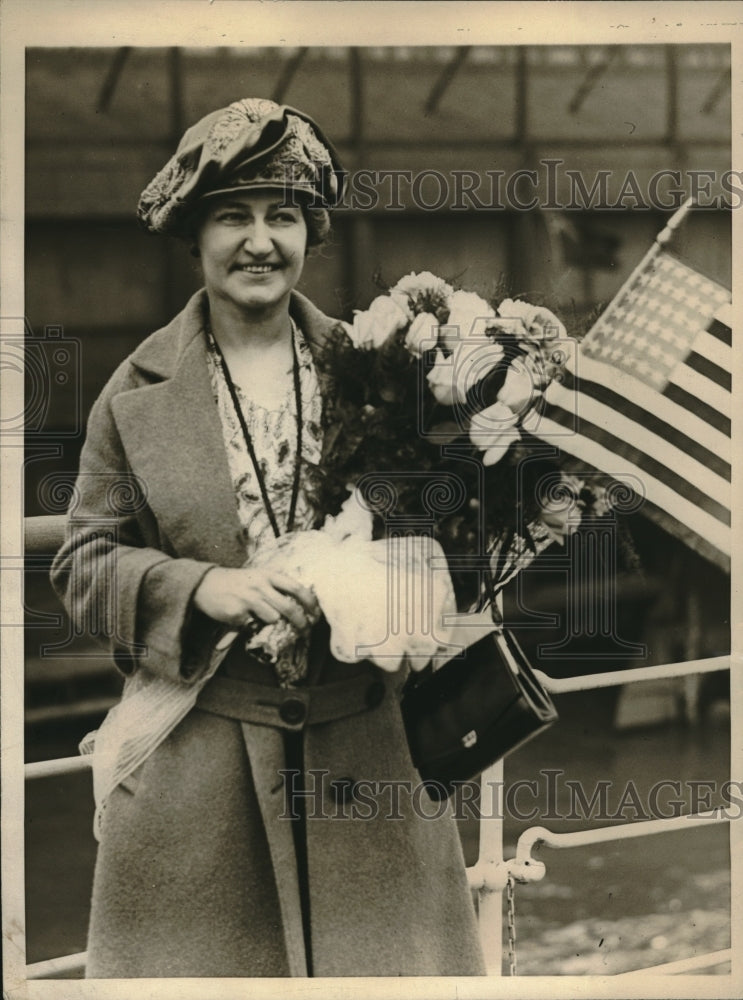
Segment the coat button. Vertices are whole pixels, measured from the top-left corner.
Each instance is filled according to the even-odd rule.
[[[297,698],[288,698],[281,703],[279,710],[279,715],[282,720],[289,725],[299,725],[304,722],[307,714],[307,709],[305,703],[301,700]]]
[[[365,701],[368,708],[372,709],[378,706],[384,699],[386,691],[384,682],[378,679],[371,682],[366,692]]]

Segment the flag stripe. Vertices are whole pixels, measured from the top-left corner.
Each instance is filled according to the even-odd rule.
[[[607,421],[613,422],[616,415],[623,417],[629,434],[635,433],[638,425],[658,437],[657,448],[662,451],[667,440],[675,448],[680,450],[684,456],[689,456],[702,465],[704,474],[708,469],[728,481],[731,474],[731,466],[718,454],[708,449],[700,442],[684,433],[682,429],[661,419],[655,414],[634,403],[631,399],[616,392],[601,383],[591,382],[584,378],[579,383],[582,396],[587,396],[610,409],[605,414]],[[573,392],[578,385],[566,372],[566,378],[562,384],[566,391]],[[548,397],[552,402],[552,393]],[[634,421],[634,426],[628,422]]]
[[[713,362],[692,350],[685,361],[686,365],[703,375],[727,391],[731,392],[731,374],[718,366]]]
[[[731,339],[732,333],[732,302],[729,300],[720,304],[715,312],[714,317],[719,323],[726,327],[729,332],[726,336]]]
[[[716,414],[714,420],[709,418],[708,410],[715,414],[711,406],[700,408],[696,396],[692,395],[682,403],[683,409],[679,409],[680,400],[667,399],[654,389],[630,375],[602,362],[582,356],[578,359],[577,378],[579,388],[583,381],[609,386],[624,399],[629,399],[648,413],[653,413],[691,439],[701,441],[707,449],[717,454],[724,454],[729,447],[729,442],[719,426],[720,416]],[[681,373],[682,365],[673,373],[686,383],[685,375],[691,375],[693,385],[683,385],[687,392],[699,387],[700,381],[710,390],[706,398],[714,397],[714,402],[718,402],[717,396],[721,396],[729,407],[729,398],[717,387],[705,381],[696,373]],[[551,385],[546,394],[549,401],[553,390]]]
[[[730,437],[731,394],[697,372],[683,365],[678,365],[670,377],[669,385],[674,384],[687,393],[689,409],[700,416],[704,413],[704,419],[710,424],[717,426],[720,418],[727,420],[724,426],[726,437]],[[718,414],[717,424],[704,409],[705,405]]]
[[[732,347],[732,332],[731,327],[724,323],[718,318],[714,318],[708,328],[708,333],[729,347]]]
[[[724,523],[729,523],[729,484],[681,451],[615,411],[582,396],[577,438],[591,438],[615,453],[631,461],[638,468],[667,483],[677,493],[689,499]],[[555,415],[548,409],[546,414],[565,426],[573,426],[576,417],[562,405],[564,399],[569,405],[575,397],[566,391],[562,400],[557,391],[549,397],[559,409]],[[573,452],[573,440],[560,442],[565,451]]]
[[[716,365],[728,375],[732,370],[732,348],[724,344],[705,330],[698,334],[693,343],[692,350]]]
[[[728,529],[724,524],[670,488],[666,482],[657,479],[648,473],[643,473],[640,477],[653,505],[665,511],[669,517],[705,539],[721,553],[730,555],[730,538]],[[603,472],[612,468],[611,478],[622,476],[637,476],[639,470],[632,462],[605,448],[602,444],[585,437],[573,436],[570,451],[578,459]],[[542,438],[557,438],[560,433],[560,425],[552,419],[560,413],[551,411],[549,415],[539,418],[538,434]],[[571,422],[572,415],[565,414]]]

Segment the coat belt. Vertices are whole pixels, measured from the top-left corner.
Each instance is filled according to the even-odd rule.
[[[302,730],[305,726],[325,723],[373,709],[382,702],[386,694],[385,682],[371,672],[347,679],[309,687],[280,688],[219,674],[210,680],[200,693],[196,705],[198,709],[244,722],[273,726],[295,731]]]

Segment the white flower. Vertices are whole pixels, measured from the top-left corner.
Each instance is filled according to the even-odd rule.
[[[408,295],[403,292],[396,289],[397,288],[391,288],[387,294],[406,314],[409,323],[413,318],[413,312],[410,306],[410,301]]]
[[[521,437],[517,425],[518,415],[513,413],[504,403],[498,401],[492,405],[474,416],[471,422],[469,435],[472,442],[476,447],[483,451],[483,464],[488,465],[496,464],[505,454],[510,446]]]
[[[437,348],[435,361],[433,366],[426,376],[429,386],[435,398],[440,404],[450,406],[455,402],[455,389],[451,359],[445,358],[441,350]]]
[[[495,316],[494,310],[479,296],[474,293],[458,290],[451,295],[449,315],[444,332],[444,344],[449,350],[454,350],[458,342],[475,337],[483,337],[488,324],[487,321]]]
[[[425,350],[435,346],[438,336],[438,320],[433,314],[424,312],[415,317],[405,337],[405,346],[412,355],[420,358]]]
[[[495,444],[484,452],[482,460],[485,466],[489,466],[497,464],[503,457],[511,446],[520,440],[520,431],[516,428],[504,431],[503,433]]]
[[[349,487],[351,491],[349,496],[344,502],[337,516],[327,516],[321,531],[336,542],[340,542],[349,537],[354,537],[366,541],[372,541],[373,520],[372,513],[366,504],[360,491],[355,487]]]
[[[530,357],[514,358],[508,369],[504,382],[497,394],[497,399],[504,404],[515,414],[521,414],[533,405],[541,388],[541,380],[539,371],[535,369],[533,361]]]
[[[392,290],[401,292],[412,298],[423,294],[441,296],[448,299],[453,293],[453,289],[444,280],[427,271],[419,273],[412,272],[408,275],[402,277],[396,284]]]
[[[374,299],[366,311],[355,311],[352,328],[345,327],[353,343],[356,348],[365,350],[379,348],[393,334],[406,326],[409,321],[409,315],[400,305],[397,301],[388,295],[383,295]]]
[[[465,403],[469,390],[479,383],[501,360],[503,355],[503,347],[487,339],[463,342],[459,343],[453,354],[446,358],[441,350],[437,349],[435,364],[427,376],[430,388],[438,402],[448,406]]]
[[[503,358],[503,347],[485,337],[480,340],[466,340],[459,343],[450,359],[452,367],[452,376],[455,402],[465,403],[468,391],[484,378]]]
[[[567,336],[566,328],[551,310],[529,304],[520,300],[505,299],[498,307],[498,315],[502,318],[521,321],[529,335],[538,341],[563,339]]]

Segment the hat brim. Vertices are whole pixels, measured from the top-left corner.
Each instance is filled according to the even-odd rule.
[[[305,186],[294,184],[289,184],[257,178],[255,181],[243,182],[231,186],[227,186],[204,192],[199,198],[200,203],[217,197],[245,192],[253,193],[260,190],[284,192],[302,196],[308,201],[317,203],[314,207],[330,208],[330,207],[314,187],[309,184]]]

